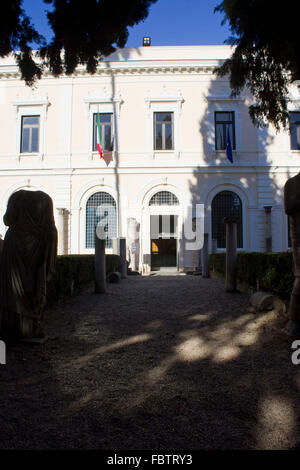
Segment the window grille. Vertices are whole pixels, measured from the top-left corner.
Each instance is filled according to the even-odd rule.
[[[226,248],[226,227],[224,221],[224,217],[233,217],[237,218],[237,247],[242,249],[243,245],[242,214],[242,203],[239,197],[236,193],[229,191],[222,191],[215,196],[212,202],[211,211],[212,209],[212,239],[217,239],[217,248]]]
[[[108,249],[112,247],[112,238],[117,237],[117,220],[116,203],[113,197],[109,193],[103,192],[97,192],[88,199],[86,206],[86,248],[95,248],[95,232],[96,226],[100,223],[104,225],[104,230],[106,233],[106,240],[105,245]]]
[[[150,207],[152,205],[158,206],[165,205],[171,206],[175,205],[179,205],[179,203],[178,199],[173,193],[166,191],[161,191],[152,196],[152,197],[149,203]]]

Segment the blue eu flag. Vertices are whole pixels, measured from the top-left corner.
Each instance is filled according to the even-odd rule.
[[[226,152],[227,158],[231,161],[229,162],[233,163],[233,160],[232,149],[230,136],[229,127],[227,127],[226,144]]]

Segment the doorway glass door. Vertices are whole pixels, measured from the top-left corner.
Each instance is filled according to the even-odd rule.
[[[151,215],[150,221],[151,239],[151,271],[157,271],[163,268],[177,268],[177,222],[178,216],[174,215]]]

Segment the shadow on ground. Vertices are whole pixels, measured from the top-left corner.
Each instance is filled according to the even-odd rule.
[[[300,369],[291,362],[291,340],[281,332],[282,320],[271,311],[257,315],[247,312],[248,294],[225,294],[222,279],[203,279],[198,276],[155,276],[129,278],[116,285],[110,285],[106,295],[95,295],[90,291],[45,312],[45,327],[50,339],[42,345],[26,345],[18,343],[7,344],[7,364],[0,369],[2,377],[0,388],[2,403],[1,412],[0,449],[83,449],[132,450],[261,449],[293,449],[299,441]]]

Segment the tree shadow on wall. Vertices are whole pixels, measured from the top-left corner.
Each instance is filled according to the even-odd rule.
[[[192,195],[193,207],[197,204],[205,204],[205,224],[204,231],[209,234],[209,252],[214,248],[212,240],[215,236],[212,229],[212,202],[215,196],[223,191],[230,192],[238,196],[241,204],[242,229],[241,233],[242,241],[240,245],[246,251],[267,251],[271,248],[266,243],[266,207],[271,206],[272,242],[272,251],[283,251],[287,249],[287,218],[283,209],[283,186],[279,178],[287,179],[290,175],[282,173],[275,160],[271,152],[275,139],[275,132],[270,128],[258,129],[252,124],[248,112],[248,107],[251,103],[251,99],[245,90],[238,98],[231,98],[228,81],[224,78],[218,78],[211,81],[208,88],[203,95],[206,108],[203,117],[199,123],[199,133],[203,140],[203,154],[199,157],[204,160],[194,171],[189,187]],[[234,112],[233,125],[233,140],[232,144],[233,163],[227,158],[226,150],[216,150],[216,133],[219,129],[215,121],[221,113],[231,113]],[[226,135],[224,131],[224,142],[226,146]],[[223,229],[225,237],[225,225]]]

